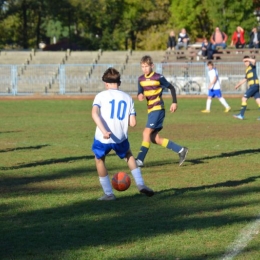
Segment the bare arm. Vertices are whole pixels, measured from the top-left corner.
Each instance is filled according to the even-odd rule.
[[[248,80],[245,78],[239,82],[235,87],[235,89],[237,89]]]
[[[92,117],[97,126],[103,134],[103,138],[105,139],[109,139],[111,134],[111,132],[108,132],[105,128],[101,120],[100,115],[100,110],[98,106],[94,105],[92,108]]]
[[[217,79],[216,75],[210,83],[208,87],[208,89],[211,89],[213,87],[217,80]]]
[[[135,127],[136,125],[136,116],[134,115],[130,115],[129,118],[129,124],[131,127]]]
[[[256,60],[252,58],[245,58],[244,57],[243,62],[247,62],[247,61],[254,65],[256,64]]]

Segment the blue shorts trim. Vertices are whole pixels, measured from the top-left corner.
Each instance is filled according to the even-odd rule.
[[[208,91],[208,96],[212,97],[213,99],[214,97],[221,98],[222,96],[222,94],[220,89],[215,89],[217,90],[212,89]]]
[[[251,97],[254,97],[255,99],[260,98],[259,87],[259,85],[252,85],[254,86],[250,86],[250,88],[245,92],[244,97],[248,99]]]
[[[96,157],[97,158],[99,159],[103,157],[108,154],[111,150],[114,150],[117,155],[122,159],[126,157],[126,155],[130,148],[130,145],[128,139],[124,140],[122,143],[116,144],[118,143],[105,144],[95,139],[94,140],[92,147],[92,150]]]
[[[148,114],[148,120],[147,118],[146,128],[155,129],[159,131],[163,128],[163,123],[165,116],[165,110],[163,109],[164,110],[159,110],[153,111]]]

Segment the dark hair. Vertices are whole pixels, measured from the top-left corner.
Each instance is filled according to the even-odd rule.
[[[142,57],[140,63],[142,63],[140,64],[145,63],[149,65],[152,65],[153,64],[153,60],[152,60],[151,56],[147,55]]]
[[[120,73],[114,68],[111,67],[107,69],[104,73],[102,77],[102,80],[107,83],[118,83],[119,86],[121,82],[120,79]]]
[[[208,61],[207,64],[207,66],[211,65],[214,66],[214,63],[212,61]]]
[[[244,57],[243,59],[249,58],[251,58],[247,55],[245,56]]]

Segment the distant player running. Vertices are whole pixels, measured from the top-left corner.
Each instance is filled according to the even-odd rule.
[[[208,89],[208,96],[206,104],[206,110],[203,110],[200,112],[205,113],[210,113],[212,98],[217,97],[222,105],[225,107],[225,111],[223,112],[229,112],[231,109],[227,102],[226,101],[223,97],[221,91],[221,87],[218,72],[214,65],[212,61],[208,61],[207,65],[208,69],[208,73],[210,84],[209,82]]]
[[[112,149],[121,159],[125,159],[137,185],[138,191],[148,196],[153,196],[155,192],[146,186],[145,186],[140,169],[136,164],[135,158],[133,157],[128,139],[128,127],[129,125],[133,127],[136,125],[136,113],[134,107],[134,103],[131,97],[124,92],[119,90],[120,82],[120,74],[115,68],[108,68],[105,72],[102,78],[105,84],[105,90],[97,94],[93,102],[92,113],[92,117],[96,125],[96,130],[92,150],[94,152],[97,171],[99,176],[99,180],[104,192],[104,196],[103,196],[97,200],[115,200],[116,198],[113,192],[110,180],[105,163],[106,156]]]
[[[160,137],[159,134],[160,131],[163,127],[163,122],[165,117],[165,113],[164,102],[162,96],[163,89],[167,88],[171,91],[172,99],[172,103],[170,107],[171,114],[177,110],[177,101],[175,89],[165,78],[164,76],[160,74],[153,71],[154,64],[152,58],[149,56],[144,56],[141,60],[141,69],[144,74],[138,78],[138,100],[143,101],[145,97],[147,101],[148,115],[146,126],[143,132],[143,139],[141,147],[136,160],[138,166],[141,167],[144,165],[144,160],[149,150],[151,142],[171,150],[179,155],[179,165],[182,165],[186,158],[188,152],[188,148],[179,145],[175,143],[168,139]]]
[[[260,110],[260,100],[259,85],[259,81],[256,70],[256,60],[247,56],[243,57],[243,61],[246,67],[246,73],[245,78],[240,81],[235,87],[235,89],[237,89],[243,84],[247,82],[249,88],[247,90],[242,98],[242,101],[240,113],[236,115],[233,115],[233,117],[242,120],[244,119],[244,115],[247,107],[247,101],[250,97],[254,97],[256,102]],[[257,120],[260,120],[260,117],[258,117]]]

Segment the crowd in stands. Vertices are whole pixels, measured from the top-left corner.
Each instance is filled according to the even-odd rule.
[[[210,38],[211,39],[204,38],[201,47],[201,54],[204,59],[213,59],[213,54],[217,52],[218,48],[227,49],[227,44],[228,36],[225,32],[221,31],[219,27],[216,27]],[[231,40],[230,47],[234,47],[237,49],[245,48],[247,46],[250,48],[256,48],[256,49],[260,48],[260,33],[255,26],[249,34],[249,40],[248,45],[246,45],[245,34],[245,30],[241,26],[237,26],[237,27],[232,36]],[[181,48],[187,49],[190,43],[190,39],[188,34],[185,28],[182,28],[180,32],[176,38],[174,30],[170,31],[167,44],[167,51],[178,50]]]

